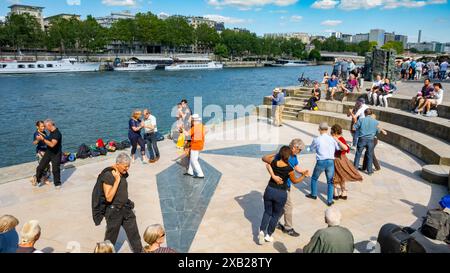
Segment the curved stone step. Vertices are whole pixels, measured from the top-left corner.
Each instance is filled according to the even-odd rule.
[[[439,117],[425,117],[420,115],[416,115],[402,110],[390,108],[376,107],[371,107],[378,120],[408,128],[416,131],[425,132],[430,135],[450,142],[450,120]],[[354,104],[350,102],[344,102],[344,103],[332,101],[326,101],[322,100],[318,102],[318,106],[321,111],[338,113],[347,114],[349,110],[354,107]]]
[[[431,183],[443,185],[448,186],[450,187],[449,180],[450,182],[449,176],[450,178],[450,166],[438,165],[426,165],[422,167],[422,172],[421,174],[422,178],[423,178]]]
[[[389,133],[386,136],[379,134],[378,138],[382,141],[386,142],[410,153],[429,164],[450,165],[450,143],[445,141],[420,132],[396,125],[384,122],[380,122],[381,127]],[[350,129],[351,123],[349,118],[344,114],[320,111],[306,111],[304,110],[298,113],[298,120],[306,122],[318,124],[325,121],[331,125],[338,124],[347,130]]]

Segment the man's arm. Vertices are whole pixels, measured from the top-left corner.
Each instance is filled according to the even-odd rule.
[[[265,164],[266,162],[266,168],[268,171],[272,179],[278,184],[283,184],[281,177],[275,175],[272,168],[270,164],[275,158],[276,154],[270,154],[272,155],[267,155],[262,157],[262,160]]]
[[[112,185],[110,185],[105,182],[103,184],[103,189],[107,203],[111,203],[114,198],[115,194],[116,195],[118,187],[120,183],[120,174],[117,170],[113,170],[112,173],[113,178],[114,176],[114,184]]]
[[[266,155],[262,157],[262,161],[266,163],[266,164],[270,164],[274,159],[276,154],[275,153],[273,154]]]

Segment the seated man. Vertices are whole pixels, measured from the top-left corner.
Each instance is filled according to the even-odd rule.
[[[375,81],[373,83],[371,88],[369,89],[367,89],[367,102],[368,100],[369,104],[376,105],[378,101],[374,98],[378,98],[378,93],[380,90],[380,89],[384,82],[383,81],[381,78],[381,75],[377,75],[377,77]]]
[[[430,111],[432,107],[436,107],[442,103],[443,99],[443,91],[441,83],[434,83],[433,86],[434,87],[434,91],[430,93],[430,98],[426,99],[425,103],[422,108],[418,109],[418,112],[422,112],[425,107],[426,110],[426,116],[431,116],[431,112]]]
[[[328,79],[328,93],[329,97],[333,102],[334,98],[334,95],[335,93],[338,89],[339,80],[335,74],[334,73],[331,77],[331,79]]]
[[[321,96],[321,91],[319,85],[320,84],[316,82],[314,85],[314,88],[311,93],[312,96],[310,97],[304,107],[304,109],[311,110],[318,110],[317,103],[320,100]]]
[[[352,233],[346,228],[339,226],[341,219],[341,215],[340,211],[336,208],[330,208],[325,211],[325,221],[328,227],[323,229],[318,230],[313,236],[308,244],[304,247],[303,252],[306,253],[354,253],[354,239]]]
[[[425,79],[424,84],[424,85],[418,95],[414,97],[412,103],[415,107],[414,113],[421,114],[423,110],[423,106],[424,106],[427,99],[431,98],[431,94],[433,93],[434,89],[429,79]]]
[[[345,86],[343,85],[341,85],[342,92],[344,92],[344,96],[342,100],[343,101],[347,99],[348,94],[353,92],[356,87],[358,93],[359,91],[360,93],[359,85],[358,81],[356,79],[354,74],[350,74],[349,80],[347,82]]]

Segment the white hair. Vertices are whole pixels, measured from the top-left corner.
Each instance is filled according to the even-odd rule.
[[[44,124],[51,124],[52,126],[56,126],[55,125],[54,121],[50,119],[46,119],[44,122]]]
[[[128,166],[131,162],[131,160],[130,156],[125,153],[122,153],[118,155],[116,159],[116,163],[119,164],[128,164]]]
[[[341,212],[336,208],[330,208],[325,211],[325,217],[326,223],[330,226],[336,226],[340,225],[341,217]]]
[[[36,220],[32,220],[24,224],[20,233],[21,243],[30,243],[35,242],[38,238],[41,232],[41,227],[39,226],[39,222]]]

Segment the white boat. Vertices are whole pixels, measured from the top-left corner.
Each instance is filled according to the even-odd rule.
[[[223,64],[212,61],[210,59],[206,58],[179,58],[174,60],[175,61],[172,65],[168,66],[165,67],[165,70],[170,71],[191,70],[204,70],[221,69],[223,68]]]
[[[96,63],[80,62],[73,58],[68,58],[55,61],[37,61],[31,62],[27,61],[5,60],[0,60],[0,74],[23,74],[46,73],[58,73],[81,72],[94,72],[100,70],[100,63]]]
[[[307,61],[295,60],[277,60],[276,63],[275,63],[270,66],[279,67],[298,67],[311,65],[311,63]]]
[[[129,61],[122,63],[112,69],[114,69],[114,71],[148,71],[155,70],[157,66],[158,65],[152,64],[148,64],[138,63],[134,61]]]

